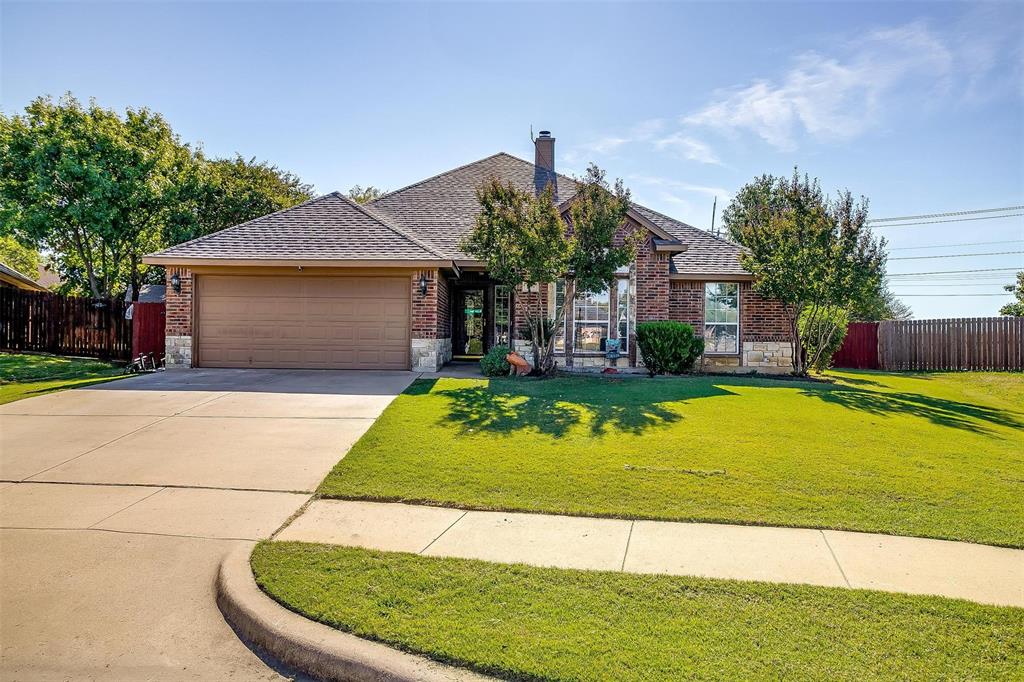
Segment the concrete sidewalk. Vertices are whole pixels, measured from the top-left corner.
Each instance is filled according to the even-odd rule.
[[[318,499],[274,539],[325,543],[418,553],[427,556],[447,556],[554,567],[682,575],[870,589],[961,598],[982,603],[1024,607],[1024,551],[940,540],[840,531],[716,524],[626,520],[515,513],[473,511],[413,505]]]

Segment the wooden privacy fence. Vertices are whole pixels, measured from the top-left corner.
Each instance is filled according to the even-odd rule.
[[[136,358],[141,354],[147,354],[152,353],[157,362],[165,355],[165,315],[166,305],[162,302],[136,302],[133,307],[132,324],[132,357]]]
[[[837,367],[868,369],[903,370],[1024,370],[1024,317],[991,317],[852,323],[848,328],[848,333],[840,350],[833,358],[833,365]]]
[[[878,350],[881,369],[890,370],[1024,370],[1024,317],[992,317],[987,318],[961,318],[880,322],[878,332]]]
[[[86,298],[70,297],[48,292],[35,292],[0,286],[0,350],[45,352],[60,355],[82,356],[126,360],[131,354],[132,332],[131,322],[125,319],[126,304],[122,300],[96,301]]]
[[[857,322],[848,324],[846,336],[840,349],[833,357],[833,366],[844,368],[867,369],[879,369],[878,338],[878,322]]]

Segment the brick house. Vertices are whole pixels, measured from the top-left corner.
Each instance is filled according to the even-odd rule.
[[[536,140],[535,164],[501,152],[387,194],[366,205],[358,205],[337,192],[152,254],[144,262],[167,267],[167,366],[381,369],[435,371],[454,358],[475,358],[499,342],[524,351],[529,347],[518,331],[528,310],[553,310],[564,301],[564,281],[522,290],[491,280],[483,265],[458,249],[459,240],[471,229],[479,209],[475,193],[480,184],[494,177],[538,193],[553,183],[558,206],[567,211],[575,191],[575,181],[554,171],[554,138],[544,131]],[[622,229],[644,231],[645,239],[632,265],[620,271],[604,293],[576,298],[556,343],[562,366],[570,356],[575,367],[638,366],[634,329],[638,322],[671,319],[689,323],[706,339],[705,368],[720,370],[776,372],[791,369],[791,346],[780,304],[759,297],[751,288],[751,275],[740,266],[738,245],[635,203]],[[621,358],[607,359],[608,338],[620,341]]]

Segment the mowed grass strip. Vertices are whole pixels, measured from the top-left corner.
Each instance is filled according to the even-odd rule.
[[[546,380],[421,379],[400,395],[322,483],[319,493],[328,497],[416,502],[471,508],[584,515],[831,528],[960,540],[1024,548],[1021,501],[1024,497],[1024,375],[1004,373],[904,374],[848,372],[832,374],[835,384],[736,377],[637,378],[571,377]]]
[[[442,661],[511,679],[537,680],[794,679],[864,680],[871,679],[1021,679],[1024,674],[1024,610],[980,605],[957,600],[833,588],[540,568],[300,543],[263,542],[256,548],[251,561],[258,584],[275,599],[291,609],[330,626]]]
[[[83,358],[72,358],[44,355],[9,353],[0,353],[0,404],[7,403],[56,391],[109,381],[123,376],[123,368],[108,362]]]

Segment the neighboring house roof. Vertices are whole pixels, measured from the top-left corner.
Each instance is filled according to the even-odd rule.
[[[426,261],[444,260],[444,256],[371,209],[359,205],[336,191],[280,211],[174,246],[147,257],[146,261],[154,264],[188,262],[197,259],[243,261],[363,261],[368,260],[393,261],[397,260]]]
[[[336,192],[299,205],[159,252],[146,258],[146,263],[172,263],[195,259],[282,261],[296,260],[467,261],[475,260],[458,248],[459,241],[472,229],[479,211],[476,189],[493,177],[528,192],[534,192],[534,164],[506,153],[499,153],[395,190],[362,207]],[[656,233],[661,232],[684,245],[686,250],[671,257],[671,274],[682,277],[705,274],[749,276],[738,263],[742,248],[707,232],[640,205],[633,204],[634,215]],[[572,178],[558,174],[558,200],[563,206],[575,196],[576,184]]]
[[[44,287],[22,273],[0,262],[0,281],[16,288],[35,291],[47,291]]]
[[[143,303],[157,303],[165,301],[166,289],[166,285],[148,284],[142,284],[140,287],[138,302]],[[125,302],[131,302],[132,298],[132,288],[130,285],[125,295]]]

